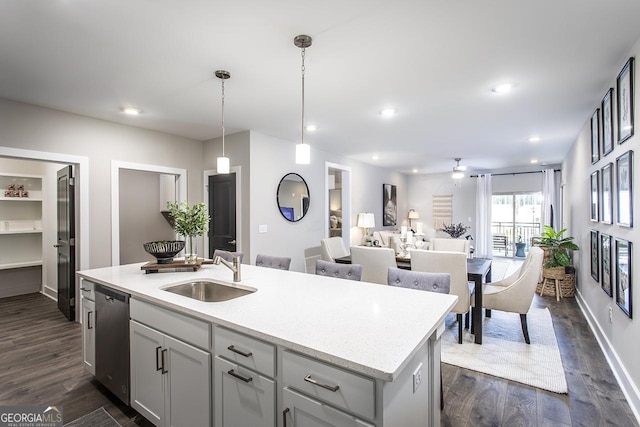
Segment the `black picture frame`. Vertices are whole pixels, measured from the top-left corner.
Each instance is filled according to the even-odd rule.
[[[600,219],[602,223],[609,224],[613,224],[613,163],[609,163],[601,168],[601,182],[600,191],[601,201],[600,199],[601,210]]]
[[[611,236],[604,233],[600,235],[600,251],[601,273],[601,287],[606,294],[611,298],[613,294],[612,277],[612,272],[611,268],[612,264],[612,250],[611,243],[612,239]]]
[[[599,237],[599,232],[596,230],[591,230],[590,235],[590,244],[591,272],[591,277],[597,282],[599,282],[600,263],[599,256],[599,244],[600,246]]]
[[[602,118],[602,155],[603,157],[610,153],[613,149],[614,145],[613,107],[613,88],[610,88],[605,95],[601,102]]]
[[[591,221],[597,222],[599,219],[599,171],[597,170],[591,174],[591,189],[590,196],[591,216]]]
[[[634,135],[634,57],[631,56],[617,77],[617,120],[618,144],[621,144]]]
[[[616,294],[615,299],[616,303],[629,318],[632,318],[632,273],[631,269],[632,263],[632,243],[625,240],[616,238],[615,243],[615,263],[616,271],[615,284]]]
[[[597,163],[600,159],[600,109],[596,109],[591,118],[591,163],[593,164]]]
[[[633,227],[633,151],[630,150],[616,158],[616,217],[618,225],[626,227]]]
[[[388,184],[383,184],[383,203],[382,210],[383,226],[397,226],[397,190],[396,185]]]

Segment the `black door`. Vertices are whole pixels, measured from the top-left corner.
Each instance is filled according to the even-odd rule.
[[[213,253],[215,249],[221,249],[229,251],[236,251],[236,173],[209,176],[208,183],[209,201],[209,213],[212,218],[209,229],[209,258],[213,258]]]
[[[58,171],[57,176],[57,245],[57,261],[58,293],[58,307],[63,314],[71,321],[75,319],[75,232],[74,209],[74,188],[73,181],[72,166],[68,166]]]

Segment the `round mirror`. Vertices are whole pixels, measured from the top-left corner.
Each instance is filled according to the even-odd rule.
[[[277,200],[279,211],[285,219],[291,222],[296,222],[302,219],[306,214],[309,208],[310,198],[309,193],[309,189],[306,182],[299,174],[293,173],[287,173],[281,180],[278,186],[277,195]]]

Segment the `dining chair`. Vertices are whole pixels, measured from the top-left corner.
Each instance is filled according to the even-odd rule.
[[[311,274],[315,274],[316,265],[316,261],[322,259],[322,251],[321,246],[317,246],[308,248],[304,249],[305,267],[305,272]]]
[[[265,267],[275,269],[285,270],[289,270],[291,261],[291,257],[281,257],[259,254],[256,257],[256,266]]]
[[[388,267],[396,267],[395,251],[390,248],[382,248],[358,246],[356,247],[351,247],[351,257],[352,263],[362,265],[362,281],[387,285]]]
[[[429,250],[439,251],[458,252],[464,252],[469,258],[470,252],[470,244],[469,240],[465,239],[441,238],[431,238],[429,244]]]
[[[226,261],[231,262],[233,262],[234,257],[240,257],[239,261],[242,262],[243,257],[243,253],[241,252],[235,252],[227,251],[219,249],[215,249],[213,255],[214,260],[216,256],[219,256]]]
[[[455,313],[458,324],[458,342],[462,345],[463,321],[463,313],[465,316],[465,321],[467,329],[469,325],[469,312],[471,304],[471,296],[474,290],[474,285],[468,282],[467,267],[467,257],[465,253],[461,252],[452,252],[432,250],[413,250],[411,253],[411,270],[434,273],[450,273],[450,294],[458,296],[458,300],[451,311]]]
[[[338,258],[349,255],[349,253],[345,246],[341,237],[331,237],[329,238],[321,239],[321,245],[322,259],[326,261],[335,262],[335,258]]]
[[[517,271],[505,279],[483,285],[483,308],[490,310],[497,310],[516,313],[520,314],[521,326],[526,344],[530,344],[530,338],[528,332],[527,320],[526,316],[530,308],[540,275],[544,255],[544,251],[538,247],[531,247],[524,262]]]
[[[316,275],[338,278],[350,280],[360,281],[362,276],[362,266],[358,264],[342,264],[321,260],[317,260],[315,270]]]
[[[431,273],[395,268],[389,268],[387,283],[390,286],[394,286],[419,290],[447,294],[450,292],[450,285],[451,275],[448,273]]]

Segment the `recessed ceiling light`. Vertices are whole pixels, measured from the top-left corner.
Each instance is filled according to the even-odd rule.
[[[390,117],[395,115],[396,114],[396,110],[392,108],[386,108],[382,110],[381,109],[380,114],[384,117]]]
[[[412,171],[413,173],[417,173],[418,171],[418,169],[413,169]]]
[[[530,162],[531,164],[535,164],[538,163],[538,159],[531,159]]]
[[[317,126],[315,125],[307,125],[305,128],[307,131],[312,132],[317,130]]]
[[[528,138],[528,141],[532,143],[535,143],[540,141],[540,137],[538,136],[532,136]]]
[[[496,93],[504,93],[508,92],[515,87],[515,84],[511,83],[501,83],[503,84],[499,84],[492,88],[492,91]]]
[[[379,158],[379,156],[377,155],[373,155],[372,158],[374,160],[378,160]]]
[[[137,108],[131,107],[126,107],[122,108],[123,113],[124,113],[128,115],[139,115],[141,112],[141,110]]]

